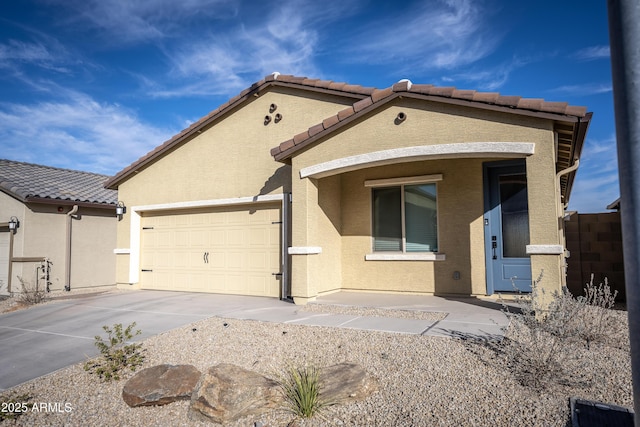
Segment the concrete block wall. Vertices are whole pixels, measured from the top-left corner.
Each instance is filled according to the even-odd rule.
[[[594,276],[594,283],[599,284],[607,278],[612,290],[618,290],[617,301],[625,301],[625,284],[623,259],[621,223],[619,212],[607,212],[609,213],[586,214],[573,213],[565,223],[566,244],[571,256],[567,259],[567,286],[574,295],[581,295],[585,286],[590,280],[592,272]]]

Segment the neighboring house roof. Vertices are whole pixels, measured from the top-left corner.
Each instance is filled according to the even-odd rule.
[[[23,202],[75,204],[96,207],[107,207],[112,208],[117,202],[117,191],[104,188],[105,183],[109,177],[105,175],[59,168],[1,159],[0,160],[0,191],[5,193]]]
[[[620,210],[621,204],[620,200],[622,199],[620,198],[617,199],[606,207],[607,209],[614,210]]]

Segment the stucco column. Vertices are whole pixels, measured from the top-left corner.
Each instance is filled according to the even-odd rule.
[[[292,188],[292,247],[288,249],[291,256],[291,267],[292,271],[291,282],[291,294],[296,304],[304,304],[315,299],[317,292],[315,281],[314,258],[318,256],[318,249],[317,244],[314,240],[315,232],[317,201],[317,186],[314,180],[308,178],[300,179],[298,170],[293,167]]]
[[[536,143],[536,153],[528,157],[526,163],[528,186],[530,245],[534,248],[530,256],[532,273],[532,279],[536,280],[542,273],[542,278],[538,285],[543,292],[543,303],[549,301],[554,292],[560,292],[564,281],[562,266],[564,259],[564,253],[557,253],[560,245],[564,246],[559,231],[559,219],[557,215],[559,199],[555,175],[555,152],[552,132],[550,139]]]

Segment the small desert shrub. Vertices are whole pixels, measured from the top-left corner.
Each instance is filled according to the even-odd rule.
[[[7,420],[14,420],[23,414],[29,411],[31,407],[27,402],[33,398],[28,394],[17,395],[13,394],[0,398],[0,422]]]
[[[309,418],[317,414],[329,405],[320,398],[320,388],[319,369],[312,366],[305,366],[303,367],[289,367],[285,375],[280,378],[279,382],[286,401],[289,407],[288,409],[296,415],[302,418]]]
[[[142,345],[138,343],[131,343],[127,344],[127,342],[141,333],[140,329],[133,332],[137,322],[134,322],[124,329],[122,324],[116,324],[111,328],[107,326],[103,326],[104,331],[109,335],[106,341],[99,336],[95,336],[95,345],[100,350],[101,356],[85,363],[84,367],[85,371],[96,374],[104,381],[119,380],[121,371],[128,367],[132,372],[143,363],[144,359]]]
[[[587,354],[592,343],[597,342],[607,344],[610,337],[620,330],[619,320],[611,309],[615,300],[616,292],[612,293],[607,283],[595,285],[592,276],[590,282],[586,284],[585,296],[574,297],[565,286],[560,292],[554,292],[548,304],[544,305],[544,290],[538,285],[542,278],[542,274],[532,283],[532,292],[528,294],[520,294],[516,299],[519,310],[514,310],[505,305],[505,311],[511,320],[512,333],[501,344],[487,343],[493,347],[494,353],[502,355],[507,365],[518,380],[524,385],[536,388],[543,388],[552,383],[579,384],[588,385],[593,379],[585,368],[589,362]]]
[[[45,301],[47,296],[46,288],[41,288],[37,280],[35,285],[23,279],[22,277],[18,276],[21,286],[21,292],[18,296],[18,301],[26,305],[32,305],[40,303]]]

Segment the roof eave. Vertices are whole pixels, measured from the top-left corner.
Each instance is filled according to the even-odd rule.
[[[33,203],[54,205],[65,206],[72,206],[76,205],[80,207],[84,207],[102,209],[114,209],[116,205],[115,201],[111,203],[100,202],[78,201],[67,199],[60,199],[40,197],[29,196],[25,198],[24,203]]]
[[[572,164],[580,158],[582,149],[583,148],[587,133],[593,114],[592,112],[587,112],[584,117],[578,119],[577,130],[574,141],[574,148],[572,158]],[[567,184],[564,196],[564,203],[568,203],[569,201],[572,188],[577,171],[577,170],[569,173],[567,177]]]

